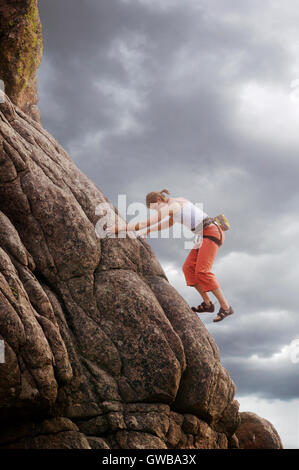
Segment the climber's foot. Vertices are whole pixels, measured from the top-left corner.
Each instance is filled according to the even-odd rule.
[[[207,304],[203,301],[201,304],[196,307],[191,307],[192,311],[193,311],[197,313],[208,312],[209,312],[213,313],[215,308],[213,303],[211,301],[210,304]]]
[[[217,315],[217,317],[212,320],[215,322],[217,322],[221,321],[226,317],[234,313],[234,311],[230,305],[229,309],[225,310],[221,307]]]

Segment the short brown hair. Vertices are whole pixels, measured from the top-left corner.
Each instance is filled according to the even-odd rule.
[[[160,198],[161,198],[163,202],[167,202],[168,200],[167,196],[166,196],[162,193],[166,193],[170,195],[170,192],[166,189],[162,189],[164,190],[151,192],[146,195],[146,205],[149,209],[151,203],[156,203],[159,197]]]

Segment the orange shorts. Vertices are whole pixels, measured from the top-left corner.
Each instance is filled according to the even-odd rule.
[[[211,271],[215,259],[219,248],[215,242],[207,238],[203,238],[200,248],[193,248],[188,255],[183,265],[182,269],[184,273],[187,286],[193,286],[199,284],[202,291],[207,292],[220,287],[215,275]],[[211,224],[203,230],[203,235],[210,235],[219,239],[220,239],[220,232],[215,224]],[[220,228],[222,235],[222,244],[225,239],[225,232]]]

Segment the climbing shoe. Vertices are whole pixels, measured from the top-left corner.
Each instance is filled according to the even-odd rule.
[[[218,322],[221,321],[226,317],[233,314],[234,312],[234,311],[231,306],[230,306],[228,310],[225,310],[221,307],[217,315],[217,317],[213,319],[214,322]]]
[[[196,307],[191,307],[192,311],[194,311],[195,313],[212,312],[210,313],[214,312],[215,308],[214,304],[211,301],[209,305],[208,305],[203,301],[201,304]]]

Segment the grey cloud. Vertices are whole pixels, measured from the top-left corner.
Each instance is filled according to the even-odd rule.
[[[254,363],[248,363],[248,361],[238,359],[236,360],[226,360],[222,361],[224,365],[230,372],[230,374],[236,384],[239,396],[253,393],[258,397],[272,399],[278,397],[283,400],[290,400],[298,397],[299,378],[298,369],[298,364],[293,364],[289,361],[282,361],[276,365],[265,362],[261,365]]]

